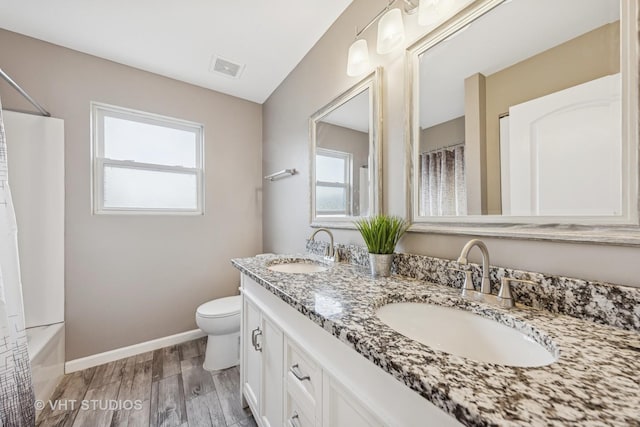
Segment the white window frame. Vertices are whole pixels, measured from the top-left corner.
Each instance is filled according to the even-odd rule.
[[[204,215],[204,126],[198,123],[102,103],[91,102],[91,128],[92,142],[91,146],[92,184],[92,210],[94,214],[153,214],[176,215]],[[104,117],[111,117],[191,132],[196,135],[196,168],[145,163],[128,160],[118,160],[106,158],[104,154]],[[106,166],[116,167],[128,169],[139,169],[149,171],[170,172],[195,175],[197,184],[197,207],[193,209],[167,208],[128,208],[122,207],[112,208],[104,206],[104,171]]]
[[[318,187],[341,188],[345,188],[345,211],[316,210],[318,215],[327,216],[335,215],[336,216],[350,216],[351,214],[353,204],[352,195],[352,181],[353,157],[352,153],[322,148],[316,148],[316,164],[315,168],[317,177],[317,156],[331,157],[341,159],[345,161],[344,176],[344,183],[321,181],[316,179],[316,195]]]

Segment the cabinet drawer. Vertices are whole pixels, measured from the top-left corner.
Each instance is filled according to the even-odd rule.
[[[287,391],[285,414],[285,427],[316,427],[315,416],[313,413],[309,413],[308,410],[301,406],[291,394]]]
[[[309,414],[316,414],[316,406],[320,403],[322,395],[322,372],[319,366],[303,351],[295,344],[291,340],[287,340],[286,347],[286,378],[287,390],[295,399]]]

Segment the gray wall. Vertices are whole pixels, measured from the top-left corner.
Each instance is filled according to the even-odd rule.
[[[178,333],[196,328],[194,317],[196,307],[207,300],[238,293],[239,273],[230,265],[229,258],[253,255],[261,250],[261,109],[260,105],[56,46],[0,29],[0,49],[3,69],[54,115],[65,120],[66,208],[65,222],[66,314],[67,360]],[[92,100],[203,123],[205,127],[206,214],[202,216],[92,215],[90,195],[90,115],[89,104]],[[33,110],[12,88],[0,81],[0,95],[6,109]]]
[[[305,240],[313,230],[309,226],[308,140],[308,117],[360,79],[346,76],[347,51],[353,40],[353,27],[362,25],[379,12],[381,5],[369,0],[355,0],[297,67],[263,105],[263,169],[267,172],[294,167],[300,169],[300,174],[265,186],[263,209],[263,239],[265,251],[282,252],[303,251]],[[637,261],[640,249],[635,248],[599,245],[541,242],[511,239],[485,238],[490,250],[492,264],[509,267],[636,286],[640,287],[640,265]],[[404,178],[405,174],[404,119],[404,52],[400,50],[384,56],[375,54],[375,26],[364,34],[369,44],[372,66],[383,65],[384,130],[383,135],[383,168],[384,210],[392,214],[405,215],[405,197]],[[463,245],[472,236],[451,236],[410,233],[401,242],[400,251],[422,254],[452,259],[457,257]],[[417,26],[415,15],[405,19],[408,34],[407,46],[421,37],[423,29]],[[334,230],[337,242],[364,244],[356,231]]]
[[[420,152],[422,153],[464,143],[465,141],[465,117],[463,116],[420,130]]]

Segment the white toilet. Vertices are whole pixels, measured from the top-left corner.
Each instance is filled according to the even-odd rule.
[[[211,371],[225,369],[239,364],[240,354],[240,325],[241,295],[212,300],[201,305],[196,310],[196,322],[199,328],[208,335],[204,365],[204,369]]]

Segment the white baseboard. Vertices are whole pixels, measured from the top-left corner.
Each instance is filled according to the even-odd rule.
[[[189,331],[129,346],[120,348],[97,354],[65,362],[65,373],[70,373],[82,370],[124,358],[170,346],[199,338],[205,336],[205,333],[199,329]]]

